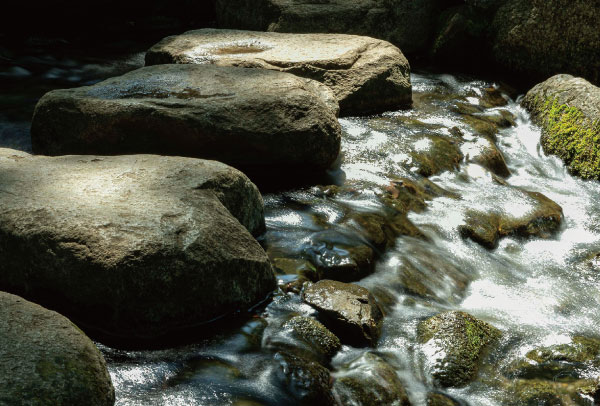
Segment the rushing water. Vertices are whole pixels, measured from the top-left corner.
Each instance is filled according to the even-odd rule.
[[[265,194],[267,230],[261,241],[279,270],[280,287],[271,301],[248,319],[196,344],[160,351],[120,351],[102,346],[117,393],[117,405],[270,405],[294,405],[298,403],[281,373],[282,360],[276,353],[277,343],[296,345],[280,326],[293,315],[315,316],[316,312],[285,286],[314,271],[312,264],[348,266],[352,246],[367,246],[374,250],[375,271],[356,282],[372,290],[386,311],[383,334],[374,350],[393,366],[406,386],[412,405],[425,405],[427,393],[436,390],[432,383],[427,348],[416,341],[417,322],[445,310],[463,310],[501,329],[503,337],[486,359],[476,380],[466,387],[443,392],[466,405],[501,405],[510,395],[501,371],[536,347],[569,342],[573,335],[599,336],[600,317],[600,257],[593,257],[600,252],[600,184],[573,178],[558,159],[544,155],[539,144],[540,133],[514,99],[503,93],[506,106],[486,105],[486,90],[492,83],[429,73],[412,75],[415,108],[371,117],[339,119],[343,128],[342,157],[338,168],[330,173],[333,185],[321,185]],[[470,212],[494,212],[517,217],[530,213],[534,203],[521,190],[541,192],[561,206],[565,217],[558,232],[548,238],[505,237],[495,249],[487,249],[461,236],[459,229]],[[372,247],[350,219],[371,214],[388,216],[391,211],[384,198],[392,181],[421,179],[425,171],[439,192],[420,209],[408,212],[408,218],[420,231],[421,238],[403,234],[384,247]],[[503,182],[469,158],[481,148],[482,138],[471,122],[465,119],[465,110],[475,116],[505,114],[514,125],[502,125],[495,139],[512,175]],[[451,139],[458,129],[461,135],[459,147],[464,157],[455,170],[424,170],[413,158],[435,148],[437,138]],[[17,119],[2,119],[2,144],[27,150],[27,119],[17,115]],[[331,361],[332,378],[342,376],[359,354],[373,349],[345,347]],[[415,271],[423,290],[420,294],[399,281],[398,270],[408,266]],[[587,364],[579,377],[598,377],[600,372]],[[369,371],[369,365],[351,366]]]

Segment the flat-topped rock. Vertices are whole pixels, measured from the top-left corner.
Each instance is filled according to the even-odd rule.
[[[383,313],[375,299],[367,289],[358,285],[329,280],[322,280],[304,289],[302,296],[303,301],[318,310],[326,326],[344,342],[358,346],[375,345],[380,336],[383,320]]]
[[[195,326],[231,312],[252,306],[265,298],[276,285],[267,255],[250,233],[260,233],[264,227],[263,202],[257,188],[240,172],[222,163],[187,158],[144,155],[108,157],[86,156],[42,157],[0,148],[0,261],[3,270],[0,274],[0,290],[18,294],[62,312],[93,335],[112,340],[156,340],[180,330]]]
[[[11,294],[0,292],[0,358],[0,405],[73,405],[112,406],[115,401],[115,393],[103,356],[90,339],[67,319],[59,314]]]
[[[409,64],[400,50],[388,42],[368,37],[339,34],[290,34],[233,30],[201,29],[165,38],[146,53],[146,64],[213,64],[221,66],[235,66],[260,68],[290,73],[318,81],[330,87],[339,103],[341,115],[354,115],[386,111],[410,106],[412,101]]]
[[[38,154],[52,155],[75,154],[98,154],[109,155],[143,153],[152,153],[213,159],[237,166],[300,166],[319,169],[326,168],[334,162],[339,154],[341,131],[337,118],[338,105],[329,88],[317,82],[285,73],[262,69],[192,65],[161,65],[142,68],[91,86],[49,92],[39,101],[34,113],[31,132],[33,151]]]

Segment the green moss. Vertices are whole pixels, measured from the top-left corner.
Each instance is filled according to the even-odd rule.
[[[600,120],[591,121],[578,108],[558,103],[557,99],[549,99],[544,102],[542,113],[543,124],[545,132],[543,137],[544,149],[549,153],[555,154],[563,160],[574,174],[586,179],[600,179]]]

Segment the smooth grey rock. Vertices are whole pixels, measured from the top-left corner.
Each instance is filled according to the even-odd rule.
[[[222,163],[187,158],[144,155],[108,157],[96,156],[75,156],[53,157],[33,156],[13,150],[0,149],[0,262],[3,270],[0,274],[0,289],[17,293],[55,308],[98,335],[126,339],[157,339],[167,334],[203,323],[236,310],[250,307],[265,298],[276,284],[268,256],[249,232],[258,233],[264,229],[263,202],[257,188],[240,172]]]
[[[291,73],[303,77],[316,80],[328,86],[339,102],[341,115],[352,115],[374,113],[411,106],[412,102],[409,64],[400,50],[388,42],[367,37],[338,34],[286,34],[270,32],[208,29],[201,29],[165,38],[149,50],[146,55],[146,65],[177,63],[182,64],[213,64],[221,66],[235,66],[259,68]]]
[[[91,86],[52,91],[43,96],[36,106],[31,129],[33,151],[38,154],[54,155],[73,154],[110,154],[153,153],[214,159],[237,166],[299,166],[321,169],[326,168],[334,162],[339,154],[341,131],[337,118],[338,105],[329,88],[317,82],[285,73],[261,69],[249,69],[203,65],[162,65],[142,68]]]
[[[115,393],[103,356],[90,339],[67,319],[59,314],[11,294],[0,291],[0,404],[15,406],[19,405],[28,406],[73,405],[112,406],[115,401]]]

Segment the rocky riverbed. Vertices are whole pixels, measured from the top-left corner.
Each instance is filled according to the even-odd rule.
[[[157,350],[126,350],[97,342],[110,371],[117,405],[281,406],[286,405],[589,405],[597,403],[600,372],[600,294],[600,247],[599,184],[572,176],[561,159],[547,155],[541,145],[542,132],[520,104],[519,92],[502,83],[417,70],[410,75],[413,107],[369,116],[340,118],[341,152],[334,166],[317,178],[288,176],[287,168],[249,176],[263,193],[265,228],[260,213],[251,216],[236,196],[245,191],[251,194],[253,213],[263,210],[253,185],[237,171],[218,163],[218,169],[228,175],[181,174],[182,166],[204,167],[204,160],[143,156],[135,165],[126,158],[38,158],[19,152],[4,153],[5,187],[3,201],[26,213],[31,223],[26,227],[7,214],[4,234],[19,237],[16,244],[25,256],[27,242],[62,247],[81,263],[94,254],[94,244],[80,244],[81,231],[102,226],[102,216],[78,217],[75,223],[65,222],[65,214],[92,209],[102,213],[92,196],[104,196],[103,209],[116,205],[119,216],[105,221],[108,234],[118,237],[129,253],[122,260],[136,273],[144,272],[144,251],[119,233],[128,215],[151,219],[155,210],[168,220],[160,232],[177,237],[161,256],[186,265],[168,267],[174,275],[153,284],[152,297],[161,298],[160,283],[190,295],[178,298],[191,307],[180,315],[185,323],[193,311],[194,283],[171,284],[201,259],[212,263],[202,248],[187,244],[177,229],[184,227],[166,213],[171,206],[203,224],[209,220],[194,216],[210,200],[211,221],[222,218],[256,249],[251,234],[256,235],[276,274],[277,284],[269,299],[256,307],[196,330],[181,343]],[[21,80],[23,90],[12,88],[13,102],[0,123],[2,147],[30,150],[27,111],[46,89],[63,85],[76,71],[72,84],[87,85],[141,66],[143,60],[138,53],[117,64],[65,65],[60,79],[51,79],[45,67],[41,74],[12,72],[11,81]],[[114,311],[115,317],[138,306],[147,312],[152,329],[165,325],[170,309],[123,301],[125,307]],[[29,174],[46,169],[53,175],[45,187],[28,186],[19,171]],[[176,185],[165,185],[166,176],[147,177],[157,167],[176,166]],[[256,304],[270,282],[261,250],[259,273],[266,280],[249,301]],[[35,190],[35,204],[21,203],[13,191],[24,192],[29,187]],[[115,259],[108,255],[93,260],[102,272],[109,272]],[[113,174],[123,187],[108,199],[106,185]],[[153,108],[174,108],[170,98],[152,97]],[[88,184],[69,185],[67,165]],[[83,168],[92,163],[109,170],[88,176]],[[47,272],[61,272],[61,267],[41,255]],[[61,200],[68,192],[90,197],[71,203]],[[151,227],[137,232],[155,249]],[[119,286],[138,281],[116,275],[110,279]],[[108,284],[98,298],[114,304]],[[15,264],[15,276],[7,273],[10,287],[23,275]],[[142,204],[150,198],[162,203],[147,211]],[[60,278],[43,277],[37,290],[42,292],[45,279],[60,285]],[[15,251],[0,249],[4,256],[16,262]],[[127,193],[135,193],[132,208],[124,204]],[[205,184],[188,184],[185,180],[205,177]],[[62,231],[64,236],[49,238],[48,229]],[[211,244],[221,244],[225,239],[212,235]],[[211,284],[220,287],[218,277],[210,273]],[[105,311],[92,310],[90,316],[107,316]],[[44,200],[60,199],[61,204],[47,205]],[[203,286],[204,299],[211,293],[209,287]],[[238,294],[248,293],[235,282]],[[189,193],[200,193],[202,198],[194,200]],[[32,288],[24,278],[24,293]],[[177,207],[179,194],[186,205]],[[177,290],[167,296],[177,298]]]

